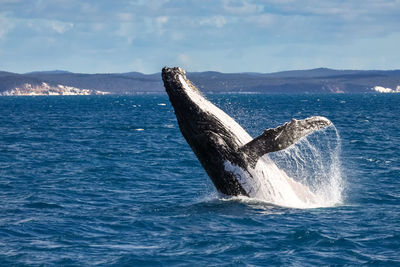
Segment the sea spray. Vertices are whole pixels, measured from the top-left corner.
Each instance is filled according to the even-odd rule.
[[[336,129],[333,125],[324,130],[317,131],[301,140],[287,149],[265,155],[260,159],[255,167],[244,170],[238,166],[228,161],[225,162],[225,169],[235,175],[239,182],[248,194],[252,198],[281,206],[299,208],[311,208],[332,206],[341,202],[342,198],[342,182],[339,157],[340,151],[340,138]]]
[[[269,154],[270,159],[293,180],[306,187],[313,194],[312,206],[332,206],[342,202],[343,181],[342,177],[340,159],[340,137],[336,128],[333,124],[324,130],[317,131],[303,138],[295,144],[284,150]]]

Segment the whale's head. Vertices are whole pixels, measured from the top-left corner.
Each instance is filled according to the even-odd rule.
[[[231,117],[207,100],[193,84],[186,77],[186,73],[184,69],[178,67],[172,68],[164,67],[162,71],[162,76],[165,88],[175,112],[181,131],[189,143],[203,135],[207,135],[209,140],[211,135],[216,138],[210,138],[215,141],[215,145],[219,146],[223,144],[227,144],[232,148],[237,145],[244,145],[240,143],[237,137],[238,134],[231,130],[235,128],[245,132]],[[242,133],[238,135],[244,135]]]
[[[168,68],[167,66],[162,69],[162,77],[166,91],[170,98],[171,102],[174,107],[181,102],[187,101],[191,101],[191,98],[196,95],[200,97],[201,95],[197,88],[186,78],[186,71],[179,67]]]
[[[162,79],[163,79],[165,88],[175,112],[180,127],[187,135],[194,136],[198,135],[204,132],[204,122],[210,125],[211,114],[205,110],[205,103],[208,102],[201,94],[197,88],[186,78],[186,72],[184,69],[177,67],[172,68],[164,67],[162,70]]]

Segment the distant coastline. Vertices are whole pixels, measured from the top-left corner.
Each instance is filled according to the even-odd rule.
[[[23,86],[19,87],[12,88],[11,90],[4,91],[0,93],[1,96],[29,96],[50,95],[103,95],[110,94],[109,92],[99,91],[98,90],[82,89],[69,86],[59,85],[55,86],[51,86],[44,82],[38,85],[34,85],[27,83],[23,84]]]
[[[343,93],[400,93],[400,70],[336,70],[324,68],[288,71],[272,73],[223,73],[211,71],[201,72],[192,72],[187,75],[203,93],[239,93],[246,94],[283,93],[287,94],[316,93],[330,94]],[[165,94],[160,73],[150,74],[145,74],[137,72],[104,74],[86,74],[55,70],[57,71],[33,72],[22,74],[0,71],[0,96],[41,95],[103,95],[107,94],[124,95],[149,94]]]

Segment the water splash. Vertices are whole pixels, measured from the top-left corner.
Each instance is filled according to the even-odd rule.
[[[341,169],[340,156],[341,145],[339,133],[334,125],[323,130],[315,132],[303,138],[297,143],[287,149],[270,154],[269,156],[280,169],[285,170],[286,174],[294,181],[303,185],[314,195],[312,202],[314,202],[312,206],[333,206],[342,203],[342,194],[344,186]]]
[[[225,169],[235,174],[239,181],[250,197],[273,204],[286,207],[305,208],[327,207],[336,205],[342,203],[342,197],[343,185],[340,164],[340,137],[336,128],[333,125],[323,130],[317,131],[301,139],[300,141],[286,149],[263,156],[258,162],[254,169],[244,170],[237,166],[229,162],[225,162]]]

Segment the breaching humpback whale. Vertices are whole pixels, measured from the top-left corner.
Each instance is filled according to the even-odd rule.
[[[201,95],[198,89],[187,79],[185,70],[181,68],[173,68],[163,67],[162,72],[162,77],[167,94],[174,109],[181,132],[210,178],[218,191],[222,194],[236,196],[240,195],[251,196],[254,189],[245,179],[256,179],[254,170],[259,161],[266,160],[263,156],[268,153],[277,151],[287,148],[303,137],[315,131],[330,126],[331,122],[325,117],[315,116],[300,120],[294,119],[276,128],[266,130],[259,136],[253,139],[236,121]],[[272,161],[267,164],[272,164],[276,167]]]

